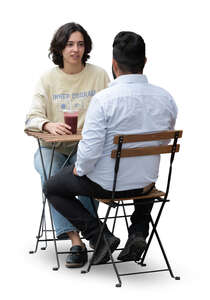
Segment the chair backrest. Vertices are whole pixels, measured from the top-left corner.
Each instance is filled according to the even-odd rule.
[[[166,199],[168,194],[169,189],[172,170],[172,165],[174,158],[176,152],[179,152],[180,146],[177,142],[182,136],[183,130],[172,130],[170,131],[164,131],[148,133],[131,135],[123,135],[115,136],[113,143],[118,145],[117,150],[113,150],[111,153],[111,158],[116,158],[115,165],[115,172],[113,186],[113,196],[114,198],[115,189],[116,185],[117,175],[119,169],[120,157],[131,157],[138,156],[153,155],[170,153],[171,154],[167,185],[166,190]],[[167,145],[156,145],[147,147],[143,147],[133,148],[122,149],[122,145],[126,143],[143,142],[160,141],[164,140],[171,140],[173,144]]]
[[[120,142],[120,144],[137,142],[145,142],[163,140],[169,140],[169,139],[178,141],[177,140],[177,139],[182,137],[183,130],[174,130],[172,131],[167,131],[148,133],[144,134],[126,135],[115,136],[114,139],[113,143],[119,145]],[[139,156],[152,155],[159,154],[172,153],[172,148],[173,150],[174,143],[171,145],[164,145],[156,146],[142,147],[134,148],[122,149],[121,152],[120,157],[126,157]],[[117,157],[117,151],[119,150],[113,150],[111,154],[112,159]],[[174,152],[179,152],[180,146],[177,142],[174,150],[176,151]]]

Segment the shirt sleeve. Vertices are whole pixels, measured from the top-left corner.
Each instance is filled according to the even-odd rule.
[[[86,117],[82,133],[83,138],[79,143],[77,153],[77,160],[75,164],[76,170],[79,176],[87,175],[89,173],[94,169],[97,162],[102,155],[105,141],[106,131],[106,123],[103,108],[96,96],[94,96],[89,106]]]
[[[175,126],[177,117],[178,109],[176,104],[173,98],[170,95],[168,109],[170,118],[170,122],[168,130],[175,130]],[[169,144],[171,140],[163,140],[162,143],[163,145],[167,145]]]
[[[47,111],[46,107],[47,103],[47,96],[42,83],[40,79],[35,89],[35,91],[32,102],[29,112],[26,117],[25,126],[25,130],[40,131],[42,131],[42,128],[45,123],[50,122],[47,117]]]

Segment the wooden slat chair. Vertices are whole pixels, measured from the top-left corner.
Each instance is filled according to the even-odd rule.
[[[146,203],[160,203],[160,207],[154,222],[150,214],[150,222],[152,226],[152,230],[149,236],[146,248],[138,264],[145,267],[144,261],[153,237],[155,235],[167,266],[167,269],[154,270],[141,272],[121,274],[118,271],[116,264],[109,248],[111,263],[115,271],[118,280],[117,287],[120,287],[122,283],[120,278],[121,276],[164,271],[169,271],[172,278],[178,280],[181,278],[174,275],[157,231],[157,226],[165,204],[169,202],[168,197],[172,171],[172,166],[174,159],[175,153],[179,152],[180,146],[177,142],[182,136],[182,130],[174,130],[172,131],[167,131],[130,135],[122,135],[114,137],[114,144],[117,144],[117,150],[113,150],[111,154],[111,158],[115,159],[114,178],[113,182],[112,197],[111,199],[95,199],[108,205],[108,207],[104,220],[98,240],[96,244],[96,248],[91,259],[87,270],[83,270],[82,273],[86,273],[89,272],[92,265],[93,258],[101,239],[103,237],[108,247],[108,243],[103,235],[103,231],[106,223],[110,216],[109,216],[111,208],[117,208],[114,218],[114,223],[112,231],[113,233],[115,224],[118,217],[118,209],[121,205],[123,207],[124,215],[126,221],[127,229],[128,227],[127,216],[125,210],[125,206],[130,205],[134,205],[134,202],[129,198],[115,198],[115,192],[117,177],[119,169],[120,158],[150,155],[165,154],[171,154],[166,187],[165,191],[157,190],[154,186],[149,193],[142,195],[142,194],[137,197],[132,197],[132,199],[142,199],[137,205],[143,205]],[[171,140],[172,144],[168,145],[163,145],[155,146],[122,149],[123,144],[128,143],[159,141],[163,141],[164,140]]]

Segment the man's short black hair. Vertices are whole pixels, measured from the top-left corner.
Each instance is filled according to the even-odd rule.
[[[82,58],[82,62],[85,66],[86,61],[90,58],[89,53],[91,52],[92,46],[92,41],[86,30],[80,25],[76,23],[72,22],[63,25],[56,31],[51,42],[49,52],[49,57],[52,57],[52,61],[61,68],[63,68],[64,67],[63,62],[62,50],[65,48],[68,41],[69,37],[72,33],[77,31],[81,33],[83,35],[85,46],[85,50],[84,54]]]
[[[139,35],[133,32],[127,31],[120,31],[116,36],[113,43],[113,58],[116,60],[121,71],[125,72],[136,73],[142,73],[145,63],[145,44],[143,38]]]

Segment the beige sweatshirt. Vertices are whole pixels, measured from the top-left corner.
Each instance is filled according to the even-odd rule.
[[[90,64],[86,64],[84,69],[79,73],[72,75],[66,74],[58,67],[53,68],[42,76],[37,85],[30,110],[26,118],[25,126],[25,130],[42,131],[43,124],[47,122],[64,122],[64,117],[63,110],[74,109],[79,111],[78,122],[78,128],[82,128],[83,126],[88,106],[94,94],[107,87],[109,80],[107,73],[100,67]],[[56,143],[56,150],[65,154],[69,154],[72,150],[75,143]],[[52,147],[51,143],[46,143],[42,142],[42,146],[48,147]]]

